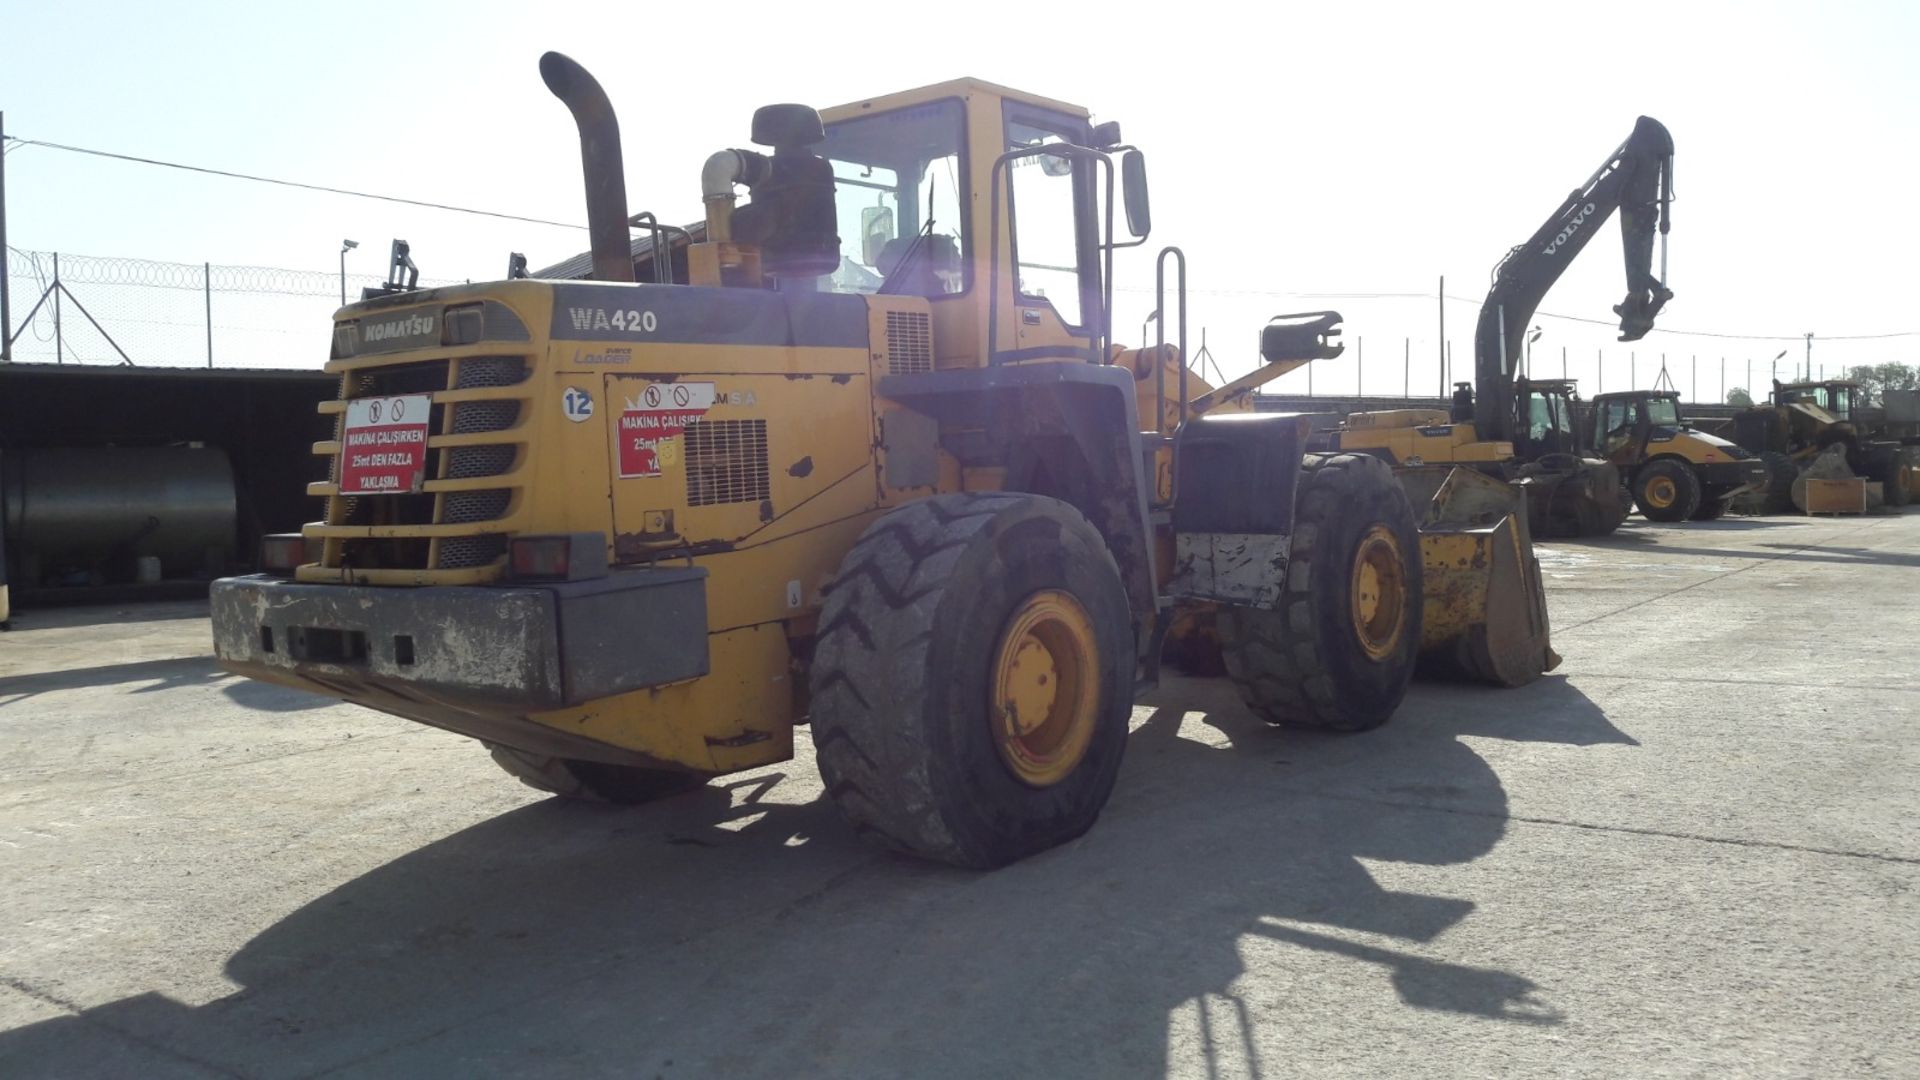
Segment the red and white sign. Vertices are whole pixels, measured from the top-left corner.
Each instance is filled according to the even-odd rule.
[[[619,475],[623,478],[660,476],[663,466],[676,465],[680,452],[680,437],[689,423],[702,417],[716,402],[714,383],[671,382],[644,384],[625,401],[617,432]]]
[[[424,483],[431,400],[427,394],[395,397],[357,399],[348,401],[340,462],[340,493],[346,495],[417,493]]]

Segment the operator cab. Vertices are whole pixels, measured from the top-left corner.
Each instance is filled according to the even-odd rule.
[[[1521,407],[1524,426],[1516,440],[1516,451],[1523,456],[1535,458],[1545,454],[1578,454],[1581,444],[1575,408],[1575,382],[1571,380],[1538,380],[1516,379],[1515,394]]]
[[[1810,404],[1825,410],[1841,421],[1850,421],[1858,384],[1844,381],[1830,381],[1818,383],[1777,384],[1774,396],[1776,405],[1796,403]]]
[[[1694,434],[1690,425],[1680,416],[1679,393],[1668,391],[1630,391],[1621,393],[1600,395],[1594,401],[1594,420],[1590,446],[1600,455],[1616,461],[1634,461],[1643,456],[1649,443],[1671,442],[1683,432]]]

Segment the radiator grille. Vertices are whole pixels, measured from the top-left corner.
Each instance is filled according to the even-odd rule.
[[[457,388],[470,388],[514,385],[524,380],[527,374],[525,360],[520,357],[476,357],[461,360],[459,366]]]
[[[507,537],[500,535],[448,538],[440,540],[438,556],[438,569],[461,569],[486,565],[495,561],[506,553]]]
[[[508,387],[526,382],[530,371],[528,358],[517,356],[454,357],[371,367],[345,374],[341,386],[341,399],[426,393],[438,396],[445,391]],[[516,490],[504,483],[500,487],[470,491],[333,498],[327,520],[335,525],[451,525],[484,528],[508,515]],[[333,544],[330,558],[356,569],[464,569],[496,563],[507,551],[505,535],[446,536],[431,544],[425,537],[349,538]],[[444,403],[436,400],[429,420],[432,434],[470,435],[508,431],[520,421],[525,403],[524,399]],[[513,469],[520,455],[517,446],[506,444],[428,449],[425,474],[429,480],[503,476]],[[337,455],[332,474],[338,476]]]
[[[695,506],[762,501],[771,496],[765,420],[724,420],[720,421],[698,421],[688,425],[684,433],[688,505]]]
[[[914,312],[888,311],[886,326],[889,374],[925,373],[934,370],[929,314]]]

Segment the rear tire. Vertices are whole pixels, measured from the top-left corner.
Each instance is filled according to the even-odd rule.
[[[1903,507],[1911,503],[1911,494],[1906,485],[1905,469],[1909,463],[1911,451],[1905,448],[1896,448],[1889,455],[1890,459],[1882,475],[1882,485],[1885,505],[1892,507]]]
[[[1132,704],[1135,649],[1129,602],[1119,572],[1099,533],[1069,504],[1041,496],[997,493],[934,496],[891,511],[870,526],[846,556],[822,610],[811,673],[811,733],[826,794],[855,829],[886,847],[964,867],[992,869],[1071,840],[1091,827],[1110,794],[1123,756]]]
[[[1698,478],[1691,467],[1682,462],[1671,460],[1659,460],[1642,467],[1635,478],[1634,500],[1643,515],[1651,521],[1668,522],[1686,521],[1698,511],[1702,498],[1701,486]]]
[[[696,789],[706,783],[706,778],[697,774],[538,755],[495,744],[487,744],[496,765],[528,786],[563,798],[617,805],[640,805]]]
[[[1389,719],[1403,698],[1414,670],[1421,635],[1423,595],[1420,541],[1408,499],[1388,466],[1367,454],[1308,455],[1303,462],[1285,588],[1275,610],[1223,606],[1216,617],[1225,667],[1251,710],[1269,724],[1349,732],[1375,728]],[[1369,607],[1367,589],[1379,593]]]
[[[1774,451],[1763,451],[1758,455],[1767,468],[1769,479],[1763,502],[1763,512],[1770,514],[1790,513],[1795,509],[1791,495],[1793,483],[1798,475],[1798,468],[1787,454]]]

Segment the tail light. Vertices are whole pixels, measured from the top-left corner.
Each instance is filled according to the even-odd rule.
[[[260,552],[260,567],[266,573],[290,574],[307,561],[305,539],[301,533],[266,534],[262,538]]]
[[[576,533],[514,537],[509,544],[509,570],[514,579],[541,581],[574,581],[606,576],[608,567],[605,536],[599,533]]]

